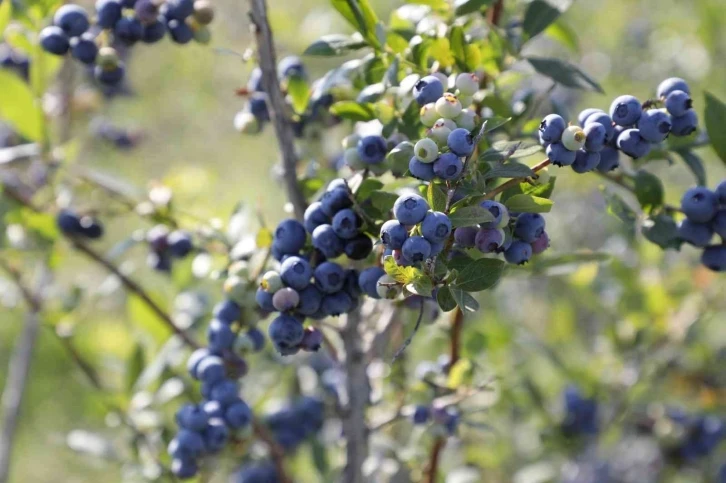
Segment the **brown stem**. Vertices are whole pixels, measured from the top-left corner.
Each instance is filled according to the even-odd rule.
[[[452,367],[460,359],[461,334],[463,329],[464,313],[457,305],[452,320],[450,332],[450,357],[449,366]]]
[[[445,438],[441,437],[437,437],[435,440],[431,450],[428,463],[423,481],[426,483],[436,483],[436,478],[438,471],[439,460],[441,452],[445,444]]]
[[[287,474],[285,470],[284,461],[285,456],[284,451],[274,440],[266,427],[258,421],[254,419],[253,424],[253,428],[254,434],[268,446],[274,464],[276,468],[278,478],[281,483],[292,483],[292,481]]]
[[[265,0],[250,0],[250,17],[253,25],[257,48],[257,57],[262,74],[263,81],[269,100],[270,113],[275,130],[279,148],[282,155],[283,178],[286,186],[287,196],[294,209],[295,216],[302,221],[307,204],[298,182],[296,169],[298,161],[294,144],[294,133],[290,122],[286,115],[286,105],[277,76],[276,66],[277,62],[272,33],[267,15],[267,6]]]
[[[499,25],[499,24],[503,10],[503,4],[504,4],[503,0],[497,0],[487,11],[487,19],[491,25]]]
[[[490,200],[494,198],[499,194],[511,187],[518,185],[524,178],[514,178],[498,186],[492,190],[486,193],[483,197],[484,200]],[[546,159],[531,168],[533,172],[537,172],[551,164],[550,159]]]

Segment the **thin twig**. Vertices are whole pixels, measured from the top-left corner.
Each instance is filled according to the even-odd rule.
[[[414,328],[412,333],[406,338],[401,346],[395,353],[393,357],[393,363],[402,355],[406,348],[410,345],[420,326],[423,317],[424,311],[424,307],[425,299],[421,296],[420,303],[420,308],[418,317]]]
[[[460,358],[461,334],[463,327],[464,313],[458,305],[453,315],[450,332],[450,359],[449,364],[451,368]]]
[[[423,482],[427,483],[436,483],[436,478],[438,471],[438,466],[440,455],[446,441],[444,437],[437,437],[433,444],[429,458],[429,462],[427,466]]]
[[[522,182],[522,180],[527,178],[514,178],[498,186],[485,194],[482,199],[487,200],[491,200],[499,194],[509,188],[517,185]],[[533,172],[537,172],[543,169],[551,164],[551,160],[546,159],[531,168]]]
[[[487,19],[491,25],[497,26],[500,22],[503,9],[503,0],[497,0],[496,3],[487,9]]]
[[[253,420],[253,428],[254,434],[268,446],[274,464],[276,468],[278,479],[281,483],[292,483],[292,481],[287,474],[285,469],[284,462],[285,452],[272,437],[267,428],[263,424],[256,420]]]
[[[253,24],[257,48],[257,57],[262,74],[263,83],[269,100],[270,113],[275,130],[278,143],[282,156],[283,177],[285,184],[288,198],[293,207],[295,215],[298,219],[302,220],[307,204],[297,179],[297,157],[294,142],[294,134],[291,123],[286,115],[286,105],[277,76],[276,66],[277,62],[272,33],[267,15],[267,6],[265,0],[250,0],[250,17]]]

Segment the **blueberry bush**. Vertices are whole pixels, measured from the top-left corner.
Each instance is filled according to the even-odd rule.
[[[24,320],[4,380],[0,482],[8,481],[20,409],[34,394],[25,391],[41,328],[47,327],[103,416],[104,431],[69,430],[63,441],[74,452],[113,465],[123,481],[347,482],[577,482],[726,481],[726,410],[723,381],[726,250],[726,178],[707,179],[706,167],[722,174],[726,158],[726,104],[683,72],[661,72],[649,91],[608,93],[582,64],[540,52],[549,41],[579,53],[577,33],[562,19],[570,4],[551,0],[411,0],[402,5],[375,5],[366,0],[330,0],[343,33],[326,33],[295,55],[282,55],[265,0],[250,0],[248,17],[220,18],[208,0],[100,0],[94,4],[0,1],[0,119],[3,123],[0,156],[3,302]],[[134,150],[147,142],[146,133],[88,117],[135,93],[127,68],[144,44],[208,44],[217,22],[237,22],[251,29],[250,45],[242,54],[218,45],[217,52],[249,64],[248,76],[218,95],[244,104],[220,136],[241,135],[242,152],[261,138],[276,141],[280,159],[269,167],[277,207],[263,210],[240,202],[230,214],[218,206],[220,191],[198,171],[178,183],[160,183],[143,169],[144,190],[85,162],[74,112],[107,150]],[[179,190],[200,186],[215,215],[198,214],[194,201],[178,203]],[[238,176],[259,189],[251,155]],[[119,323],[84,327],[89,310]],[[601,107],[577,109],[582,92]],[[95,338],[97,347],[91,358],[82,343]],[[179,56],[211,52],[189,48]]]

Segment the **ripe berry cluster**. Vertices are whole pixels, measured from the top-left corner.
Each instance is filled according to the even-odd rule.
[[[69,236],[78,236],[90,239],[97,239],[102,237],[104,232],[103,226],[99,220],[91,216],[81,216],[71,210],[65,209],[59,212],[56,217],[56,224],[62,233]]]
[[[698,121],[692,106],[689,87],[683,79],[669,78],[660,83],[657,90],[657,99],[642,103],[631,95],[620,96],[612,102],[609,114],[599,109],[591,108],[583,110],[578,117],[579,126],[568,125],[560,115],[552,114],[545,117],[539,127],[539,139],[552,163],[558,166],[571,166],[576,173],[583,173],[597,169],[603,173],[619,167],[618,150],[635,159],[647,156],[653,146],[663,142],[671,133],[675,136],[688,136],[697,130]],[[665,108],[655,108],[660,104]]]
[[[566,436],[591,435],[597,434],[599,428],[598,421],[598,408],[597,401],[593,398],[587,398],[581,393],[580,389],[574,386],[568,386],[563,393],[565,415],[560,427]]]
[[[681,200],[681,210],[687,216],[680,224],[678,228],[678,234],[681,240],[696,247],[704,248],[701,260],[706,267],[717,272],[726,271],[726,179],[719,184],[714,192],[704,187],[697,187],[689,189],[683,196]],[[721,239],[721,244],[715,245],[710,244],[715,232]]]
[[[208,0],[112,0],[98,0],[95,6],[95,24],[91,24],[88,14],[83,7],[73,4],[62,5],[55,13],[52,25],[44,28],[40,34],[40,43],[43,49],[52,54],[62,56],[70,52],[71,56],[85,65],[94,66],[94,75],[101,84],[117,84],[124,76],[124,65],[114,48],[109,46],[112,38],[130,46],[138,42],[154,43],[162,39],[168,31],[174,43],[185,44],[194,39],[203,43],[208,42],[210,34],[206,27],[213,19],[214,11]],[[98,35],[105,30],[106,35]]]
[[[481,224],[477,227],[459,227],[454,232],[455,245],[461,248],[475,248],[484,253],[503,253],[506,261],[511,264],[522,265],[529,261],[533,255],[542,254],[549,246],[549,238],[545,230],[545,221],[542,215],[535,213],[526,213],[514,214],[509,212],[506,206],[496,201],[486,200],[479,204],[493,215],[494,221]]]
[[[432,422],[444,428],[449,435],[455,434],[462,417],[455,407],[451,406],[433,407],[425,405],[417,405],[414,409],[412,416],[412,422],[416,425],[423,425]]]
[[[691,415],[679,410],[671,409],[666,415],[671,425],[675,425],[679,429],[677,433],[682,435],[678,440],[667,445],[666,450],[683,461],[690,462],[706,457],[715,452],[717,448],[726,438],[726,424],[716,416],[708,415]]]
[[[146,233],[146,240],[151,250],[148,255],[147,260],[147,264],[153,269],[164,272],[170,272],[172,265],[172,259],[176,258],[180,259],[185,257],[193,251],[194,247],[191,234],[183,230],[178,230],[170,231],[168,227],[164,225],[156,225]]]

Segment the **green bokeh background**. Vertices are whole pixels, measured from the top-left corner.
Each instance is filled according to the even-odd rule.
[[[555,347],[584,381],[623,367],[621,361],[606,358],[596,350],[601,333],[655,326],[670,331],[674,315],[692,306],[697,322],[715,348],[724,337],[716,322],[726,321],[726,282],[698,267],[698,251],[685,247],[680,254],[664,253],[644,241],[632,248],[624,241],[622,224],[605,213],[599,178],[566,172],[559,177],[554,211],[547,216],[553,255],[581,248],[614,252],[617,260],[605,271],[591,264],[546,277],[511,277],[482,299],[482,313],[467,320],[468,338],[486,341],[486,351],[473,342],[467,354],[505,378],[513,370],[534,379],[548,398],[555,398],[566,380],[549,365],[521,349],[516,357],[503,348],[522,343],[520,329]],[[272,223],[283,216],[284,193],[269,174],[278,156],[271,127],[258,136],[242,136],[233,129],[232,119],[245,102],[233,92],[244,84],[252,67],[222,49],[241,53],[252,46],[245,2],[216,1],[217,14],[211,48],[194,44],[181,48],[168,42],[135,48],[127,70],[135,96],[119,98],[102,106],[99,113],[118,124],[141,129],[145,140],[134,150],[118,152],[89,135],[89,115],[74,114],[73,132],[80,142],[79,165],[92,166],[142,188],[155,179],[174,187],[176,205],[203,218],[227,218],[239,201],[259,208]],[[726,32],[723,28],[723,0],[579,0],[562,18],[579,37],[579,55],[546,38],[533,44],[530,51],[560,56],[579,63],[601,83],[608,95],[557,90],[556,96],[571,103],[573,119],[581,107],[607,107],[614,96],[628,92],[645,99],[662,79],[673,74],[690,80],[697,110],[702,114],[704,90],[726,99]],[[12,482],[61,482],[120,481],[122,470],[120,464],[73,452],[65,444],[67,432],[81,428],[114,438],[115,429],[108,426],[103,406],[49,328],[43,330],[36,351],[13,459]],[[72,319],[61,322],[75,326],[77,348],[114,384],[122,385],[122,364],[131,354],[135,340],[142,337],[123,296],[118,293],[88,304]],[[348,31],[348,27],[323,0],[271,1],[273,27],[280,54],[299,53],[321,34]],[[65,248],[60,252],[62,281],[88,287],[104,282],[107,275]],[[445,350],[445,322],[424,329],[409,350],[409,360],[433,359]],[[680,160],[672,166],[660,161],[648,167],[667,181],[667,201],[676,204],[684,188],[694,183],[692,175]],[[0,327],[0,384],[4,384],[9,357],[21,325],[22,310],[4,310]],[[128,258],[137,275],[169,306],[175,292],[170,282],[144,267],[144,249],[138,248]],[[99,246],[106,248],[145,224],[132,215],[109,220],[109,235]],[[484,464],[495,468],[507,453],[508,435],[500,433],[504,441],[488,436]],[[711,186],[726,177],[726,170],[710,149],[702,150]],[[694,392],[673,390],[661,396],[696,406],[703,402]],[[321,75],[338,60],[309,59],[309,70]],[[383,19],[399,2],[375,1],[376,10]],[[281,370],[265,359],[258,360],[261,371]],[[510,469],[502,467],[493,473],[506,482]],[[215,284],[207,283],[206,292],[217,298]],[[255,368],[244,384],[255,385],[255,376]],[[281,371],[287,377],[293,375],[289,367]],[[336,133],[324,133],[335,142]],[[615,287],[606,299],[607,287]]]

